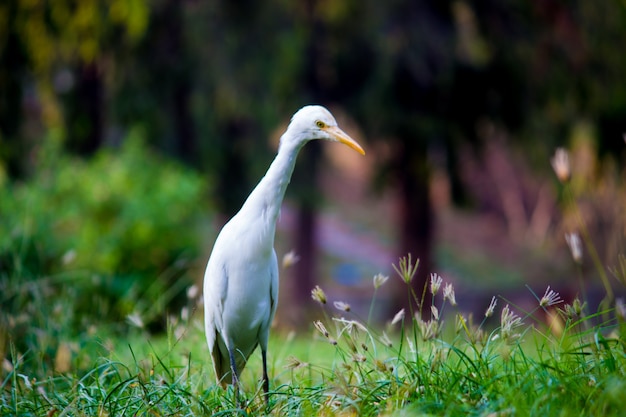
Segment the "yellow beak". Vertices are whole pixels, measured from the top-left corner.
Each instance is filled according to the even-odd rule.
[[[350,147],[358,152],[362,155],[365,155],[365,151],[363,149],[358,143],[342,130],[336,126],[328,126],[323,129],[338,141]]]

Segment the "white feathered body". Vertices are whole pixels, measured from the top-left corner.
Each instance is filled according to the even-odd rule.
[[[217,238],[205,272],[204,285],[205,331],[217,378],[223,384],[231,383],[227,342],[235,351],[235,359],[238,372],[242,371],[249,356],[259,344],[266,350],[271,323],[275,314],[278,297],[278,267],[274,244],[275,229],[283,197],[294,167],[300,146],[282,146],[267,173],[250,195],[239,212],[225,225]]]
[[[222,383],[231,383],[231,378],[223,379],[230,371],[228,351],[224,342],[226,340],[236,349],[235,358],[238,371],[242,371],[248,358],[260,342],[267,345],[269,329],[275,313],[278,294],[278,274],[277,259],[273,247],[273,231],[263,231],[272,234],[259,241],[257,231],[268,227],[261,221],[252,222],[243,229],[235,216],[223,229],[216,241],[216,250],[212,254],[207,267],[204,284],[205,304],[205,321],[207,342],[210,347],[216,374]],[[210,279],[214,276],[223,276],[227,279],[218,280]],[[234,244],[221,245],[224,240]]]
[[[223,385],[235,382],[232,377],[229,350],[233,356],[237,375],[242,371],[250,354],[260,345],[263,357],[265,391],[267,392],[266,356],[269,331],[276,309],[278,294],[278,269],[277,258],[273,248],[276,224],[285,192],[293,171],[298,152],[309,140],[323,139],[341,142],[364,154],[363,148],[337,127],[336,121],[328,111],[320,106],[305,106],[294,115],[288,128],[282,137],[277,155],[266,174],[252,192],[240,210],[223,228],[215,242],[204,277],[204,299],[206,339],[213,358],[213,364],[218,381]]]

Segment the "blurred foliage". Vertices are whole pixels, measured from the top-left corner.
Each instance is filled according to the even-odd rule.
[[[554,0],[530,4],[521,0],[493,1],[390,2],[313,0],[293,3],[277,0],[257,4],[251,2],[154,0],[113,1],[91,0],[82,2],[9,0],[0,7],[0,20],[8,23],[0,31],[0,159],[12,176],[30,161],[24,156],[43,139],[46,128],[60,128],[66,148],[88,155],[104,143],[117,143],[132,126],[141,126],[152,144],[185,161],[216,173],[216,203],[221,212],[234,213],[272,157],[264,139],[296,109],[310,101],[349,108],[370,140],[380,136],[391,143],[391,156],[380,162],[381,177],[388,183],[398,176],[407,176],[422,189],[429,175],[429,152],[452,174],[453,195],[458,203],[466,197],[457,171],[464,143],[485,143],[484,125],[493,123],[507,130],[540,167],[556,146],[566,142],[570,126],[585,119],[599,131],[597,152],[612,153],[619,149],[626,109],[626,62],[619,48],[626,35],[626,8],[621,0],[592,3],[581,0],[566,3]]]
[[[172,306],[175,299],[184,297],[184,289],[194,282],[187,272],[197,258],[201,240],[199,226],[207,217],[206,182],[195,173],[152,153],[143,145],[139,134],[133,134],[120,149],[104,148],[90,161],[67,156],[53,146],[43,147],[41,161],[33,178],[23,183],[3,183],[0,189],[0,281],[2,288],[2,304],[5,315],[27,312],[29,301],[40,306],[54,301],[59,292],[72,291],[72,307],[64,309],[67,319],[89,317],[119,321],[134,312],[140,313],[146,324],[162,318],[163,312]],[[26,295],[32,286],[48,287],[40,301]]]
[[[218,211],[228,216],[237,210],[272,158],[266,137],[277,138],[276,128],[300,106],[315,101],[329,106],[338,116],[345,107],[358,123],[376,160],[380,185],[397,187],[403,219],[395,219],[401,240],[399,253],[419,253],[424,267],[419,273],[428,274],[428,257],[435,221],[428,190],[433,165],[448,174],[455,203],[476,203],[459,168],[467,157],[468,144],[477,149],[494,139],[487,132],[499,131],[527,155],[535,168],[546,173],[548,159],[556,145],[574,146],[571,130],[582,123],[594,132],[592,150],[603,163],[624,164],[615,154],[622,151],[626,101],[626,60],[622,50],[626,33],[626,6],[622,0],[590,1],[458,0],[426,1],[324,0],[255,2],[147,0],[7,0],[0,4],[0,174],[11,194],[20,195],[22,186],[9,183],[33,175],[30,204],[2,201],[3,211],[23,209],[24,218],[9,227],[26,230],[41,223],[40,239],[10,238],[25,265],[45,271],[64,271],[63,257],[75,260],[69,265],[94,267],[113,276],[145,272],[134,254],[156,234],[153,217],[164,218],[155,205],[173,203],[155,174],[142,179],[145,195],[122,208],[119,197],[106,194],[106,182],[85,190],[80,204],[65,207],[77,217],[94,219],[90,226],[79,227],[74,217],[51,221],[44,204],[59,205],[39,197],[34,185],[51,187],[34,152],[55,137],[60,147],[80,156],[90,156],[105,145],[120,145],[134,129],[142,129],[150,145],[199,169],[215,181],[211,196]],[[316,165],[304,153],[294,175],[294,188],[305,191],[296,197],[319,201],[308,186]],[[157,271],[175,258],[157,246],[150,249]],[[136,191],[113,173],[109,181],[130,193]],[[112,220],[117,215],[134,226],[118,230]],[[104,168],[101,155],[92,164]],[[85,163],[72,160],[78,170]],[[116,166],[112,154],[107,164]],[[315,148],[306,153],[314,159]]]
[[[7,0],[0,5],[0,142],[0,155],[12,175],[20,175],[30,168],[22,155],[38,144],[47,129],[54,128],[60,130],[74,148],[85,149],[84,143],[87,138],[98,142],[103,128],[101,102],[106,94],[102,74],[113,72],[119,55],[135,46],[145,32],[149,19],[150,8],[144,0],[88,0],[77,2],[70,0],[47,1]]]

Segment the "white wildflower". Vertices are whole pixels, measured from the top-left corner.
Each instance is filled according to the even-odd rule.
[[[392,325],[394,325],[399,322],[404,320],[405,315],[405,311],[406,310],[402,309],[397,313],[396,313],[391,322]]]
[[[386,283],[389,278],[389,276],[386,276],[379,273],[380,274],[376,274],[373,278],[373,284],[375,289],[377,289],[379,288]]]
[[[364,362],[366,361],[366,357],[364,355],[357,353],[356,352],[353,356],[353,361],[358,362]]]
[[[487,317],[487,318],[492,316],[495,308],[497,304],[497,300],[495,296],[492,297],[492,298],[489,306],[485,313],[485,317]]]
[[[340,301],[335,301],[333,304],[336,309],[341,310],[347,312],[349,312],[351,308],[351,306],[347,303]]]
[[[132,325],[138,328],[143,328],[144,326],[143,320],[138,312],[132,312],[134,313],[128,315],[127,317],[127,321]]]
[[[431,313],[434,320],[439,320],[439,312],[436,306],[432,305],[431,306]]]
[[[398,266],[392,265],[395,271],[406,284],[409,284],[415,275],[417,271],[419,264],[419,258],[413,265],[411,258],[411,254],[409,254],[408,257],[404,257],[400,258]]]
[[[189,320],[190,313],[189,312],[189,308],[185,306],[181,310],[181,315],[180,313],[181,319],[181,320],[185,322]]]
[[[196,298],[199,292],[198,287],[198,286],[194,284],[187,288],[186,294],[187,298],[191,300]]]
[[[300,361],[299,359],[294,356],[289,356],[286,360],[287,364],[283,367],[287,369],[294,370],[308,366],[308,363]]]
[[[416,316],[416,321],[419,329],[422,336],[423,341],[431,340],[439,336],[441,330],[444,323],[436,320],[432,320],[424,321]]]
[[[567,150],[563,148],[557,148],[554,155],[550,161],[556,175],[560,182],[564,183],[569,180],[571,175],[569,157]]]
[[[447,283],[444,288],[443,292],[444,300],[447,298],[452,306],[456,306],[457,304],[455,297],[455,293],[452,284],[448,283]]]
[[[467,319],[461,314],[457,314],[455,318],[455,331],[458,333],[467,327]]]
[[[300,258],[293,249],[284,255],[282,261],[282,266],[285,270],[286,269],[296,264],[300,259]]]
[[[312,299],[321,304],[326,304],[327,300],[326,295],[322,289],[318,285],[311,291],[311,295]]]
[[[521,318],[510,310],[508,303],[503,309],[501,315],[501,326],[500,333],[503,340],[508,341],[515,338],[519,335],[514,334],[513,331],[514,329],[522,324]]]
[[[572,255],[573,260],[578,264],[582,264],[582,245],[580,237],[578,233],[572,232],[574,233],[565,234],[565,239]]]
[[[442,283],[442,277],[435,273],[431,273],[430,284],[430,291],[433,296],[436,295],[439,290]]]
[[[563,302],[563,301],[560,297],[559,293],[556,292],[550,289],[550,286],[548,286],[544,295],[541,299],[539,303],[541,307],[548,307]]]
[[[321,321],[317,320],[318,321],[314,321],[314,326],[323,336],[327,338],[330,343],[334,345],[337,345],[337,341],[333,338],[330,335],[324,324]]]
[[[384,330],[382,333],[382,335],[380,338],[380,342],[386,346],[388,347],[392,347],[392,342]]]
[[[329,333],[326,328],[324,324],[321,321],[317,320],[313,322],[314,326],[320,333],[326,337],[329,337]]]
[[[72,263],[76,258],[77,254],[76,250],[72,249],[68,251],[62,256],[62,262],[64,265],[68,265]]]

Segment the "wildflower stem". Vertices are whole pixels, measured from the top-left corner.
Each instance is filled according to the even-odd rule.
[[[368,315],[367,322],[368,328],[371,324],[371,320],[374,308],[374,306],[378,289],[379,288],[375,287],[374,290],[372,297],[372,301],[371,301],[369,310]]]
[[[567,199],[573,208],[574,212],[580,226],[580,231],[584,242],[588,252],[596,269],[597,270],[606,292],[606,298],[610,303],[614,298],[614,294],[606,273],[598,254],[591,240],[589,233],[575,198],[569,184],[565,184],[565,189],[564,191]],[[582,301],[587,301],[584,297]]]
[[[583,303],[587,301],[586,289],[585,287],[583,271],[581,266],[577,264],[577,273],[580,289],[580,296],[583,302]]]

